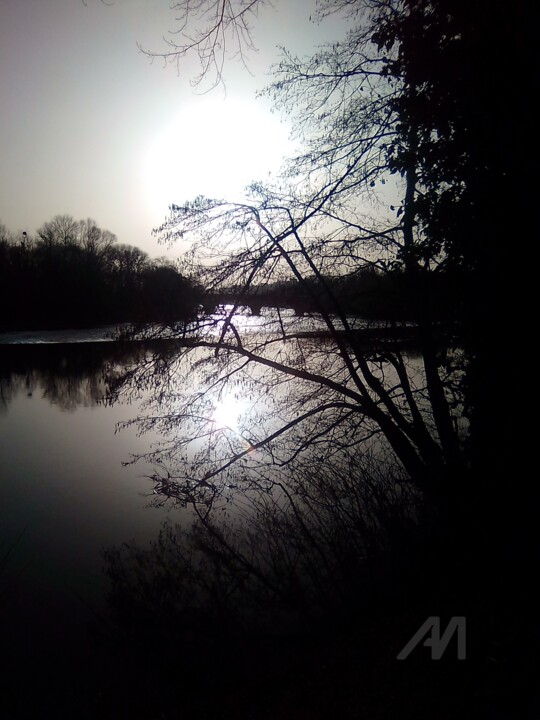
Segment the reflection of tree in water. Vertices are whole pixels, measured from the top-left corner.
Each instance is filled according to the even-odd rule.
[[[257,709],[273,685],[299,706],[308,703],[311,717],[360,717],[361,713],[335,711],[319,714],[316,706],[341,687],[345,696],[377,702],[366,668],[377,662],[380,669],[406,632],[390,630],[378,616],[378,607],[395,605],[396,625],[407,623],[406,608],[433,580],[423,581],[426,556],[416,552],[418,546],[433,550],[433,539],[416,521],[422,511],[419,493],[409,481],[374,425],[331,394],[336,388],[322,385],[315,390],[293,374],[289,381],[267,366],[261,371],[202,348],[182,350],[172,362],[134,369],[119,390],[134,391],[155,382],[156,391],[148,395],[145,415],[136,423],[142,431],[158,431],[164,440],[145,459],[157,466],[155,501],[185,503],[194,510],[194,523],[165,524],[157,540],[147,548],[131,543],[105,551],[105,572],[110,582],[109,603],[117,663],[129,678],[142,668],[150,690],[144,700],[161,708],[182,701],[190,717],[194,698],[227,695],[243,676],[248,679]],[[266,344],[267,355],[317,376],[322,372],[338,383],[343,361],[328,342],[303,338],[297,343],[271,343],[260,334],[242,336],[242,348]],[[373,372],[379,372],[391,389],[396,385],[390,366],[372,359]],[[416,380],[416,356],[403,352],[403,360]],[[420,375],[412,388],[421,406],[425,393]],[[452,573],[445,571],[443,592],[453,585]],[[368,619],[370,632],[366,640],[363,624]],[[325,418],[313,411],[325,407]],[[274,435],[285,424],[289,432]],[[396,402],[405,402],[396,388]],[[318,691],[305,689],[310,681]],[[165,686],[174,699],[162,692]]]
[[[101,342],[97,343],[46,344],[24,345],[5,345],[2,350],[2,368],[0,372],[0,411],[5,411],[17,395],[24,393],[29,396],[37,392],[52,404],[57,405],[63,410],[72,411],[81,406],[86,407],[97,405],[104,401],[109,387],[120,372],[124,372],[132,364],[139,364],[147,353],[160,355],[167,352],[166,343],[129,343]]]
[[[342,598],[357,600],[357,578],[366,574],[366,558],[374,558],[396,545],[404,552],[401,537],[422,511],[419,490],[403,470],[380,426],[338,393],[350,395],[344,359],[326,339],[304,337],[278,342],[263,332],[243,334],[241,350],[269,360],[262,368],[226,352],[217,353],[209,340],[198,347],[182,346],[164,363],[150,359],[138,368],[134,365],[123,379],[120,375],[115,390],[121,397],[145,392],[144,413],[130,422],[140,431],[157,433],[161,440],[140,458],[155,466],[155,504],[172,503],[193,508],[195,523],[189,531],[179,528],[162,536],[160,550],[172,568],[183,567],[181,576],[171,571],[170,580],[176,606],[182,603],[177,581],[181,584],[189,602],[194,602],[194,588],[209,585],[207,600],[238,610],[247,599],[288,607],[305,614],[318,613],[325,604],[339,614]],[[405,421],[411,421],[408,403],[422,412],[422,423],[435,435],[434,423],[425,391],[425,376],[419,356],[397,345],[364,350],[363,358]],[[164,570],[155,547],[148,555],[133,548],[108,556],[113,563],[109,573],[122,602],[137,595],[127,590],[136,580],[128,568],[148,571],[148,587],[156,587],[155,576]],[[456,393],[455,417],[460,418],[459,363],[452,376],[445,379],[447,391]],[[399,384],[395,366],[408,372],[408,396]]]

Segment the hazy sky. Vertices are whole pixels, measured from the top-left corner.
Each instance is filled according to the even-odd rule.
[[[255,90],[265,85],[269,66],[277,57],[276,45],[281,44],[306,52],[320,40],[320,29],[307,21],[314,4],[311,0],[283,0],[263,10],[255,26],[254,40],[260,52],[249,56],[250,76],[239,62],[231,59],[225,70],[227,93],[219,88],[205,94],[193,89],[189,82],[198,69],[194,62],[183,64],[180,77],[174,67],[151,61],[137,50],[137,42],[150,49],[163,49],[163,36],[176,25],[168,0],[110,0],[110,6],[95,0],[0,0],[0,219],[10,230],[32,232],[56,214],[72,214],[75,219],[94,218],[99,226],[116,234],[119,241],[137,245],[155,257],[166,252],[151,235],[151,229],[163,221],[170,203],[178,203],[199,193],[233,197],[250,179],[263,179],[278,168],[280,157],[288,150],[288,130],[262,101],[254,99]]]

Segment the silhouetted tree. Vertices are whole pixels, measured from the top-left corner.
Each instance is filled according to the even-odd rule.
[[[513,490],[499,482],[487,442],[501,441],[493,398],[498,402],[493,324],[488,312],[501,260],[498,242],[510,223],[492,208],[515,194],[517,161],[499,139],[505,127],[516,127],[517,97],[499,114],[501,79],[511,82],[512,64],[496,74],[502,47],[521,60],[523,7],[481,2],[338,0],[320,3],[321,18],[338,11],[348,19],[348,36],[304,59],[285,52],[267,92],[294,120],[305,150],[289,162],[280,183],[270,187],[257,183],[243,204],[200,197],[172,208],[169,220],[158,230],[165,242],[194,241],[184,267],[215,297],[229,291],[232,302],[219,319],[208,315],[182,333],[186,343],[175,362],[144,364],[129,379],[155,388],[157,411],[138,420],[141,429],[164,431],[166,442],[147,457],[159,465],[154,477],[158,498],[192,504],[199,520],[192,537],[163,537],[149,555],[132,557],[134,577],[113,556],[113,578],[130,599],[159,582],[168,619],[176,598],[182,606],[186,589],[194,587],[209,601],[235,602],[250,583],[277,603],[287,594],[300,605],[310,592],[327,598],[338,589],[347,562],[357,578],[391,533],[404,573],[408,573],[406,546],[414,536],[393,520],[383,529],[382,517],[392,518],[392,502],[416,522],[426,507],[435,508],[439,529],[422,537],[422,558],[412,579],[422,613],[430,603],[465,607],[482,634],[482,658],[504,633],[487,609],[494,601],[513,617],[520,603],[513,596],[524,576],[509,572],[509,557],[518,560],[526,549],[513,522],[503,528],[504,500]],[[398,342],[371,342],[347,314],[355,279],[368,268],[369,282],[393,284],[414,323],[416,354],[404,352]],[[325,340],[312,338],[279,311],[254,334],[240,311],[247,301],[293,281],[325,323]],[[211,13],[222,7],[231,19],[244,3],[197,3],[201,34],[165,54],[175,61],[200,45],[204,53],[203,73],[219,67],[212,34],[226,29]],[[244,417],[232,428],[215,417],[220,403],[244,402]],[[438,292],[455,302],[440,344],[440,315],[433,306]],[[519,641],[495,652],[526,672]],[[413,596],[392,585],[390,613],[399,614],[395,597],[405,603]],[[509,504],[512,514],[523,499],[514,492]],[[504,588],[504,577],[515,579],[511,592]],[[366,463],[370,458],[389,485]],[[464,421],[466,403],[473,428]],[[174,571],[181,591],[174,594]]]
[[[305,61],[286,53],[274,72],[274,80],[268,90],[280,110],[291,114],[306,150],[289,162],[281,187],[251,186],[251,199],[243,204],[200,198],[183,206],[172,205],[170,220],[160,229],[162,241],[171,242],[177,237],[194,238],[192,276],[211,290],[233,285],[238,290],[235,304],[214,338],[208,338],[206,323],[201,324],[205,335],[196,339],[199,347],[209,347],[232,363],[254,364],[292,384],[301,384],[305,414],[297,417],[297,406],[292,405],[280,429],[258,439],[257,448],[275,444],[278,436],[290,437],[293,429],[317,415],[319,427],[335,428],[340,416],[362,418],[370,430],[383,436],[410,477],[428,492],[448,492],[465,480],[468,464],[449,402],[442,363],[446,361],[434,340],[433,321],[424,311],[428,297],[411,304],[408,295],[427,285],[423,277],[445,271],[445,241],[430,245],[429,230],[416,211],[416,199],[424,190],[420,179],[411,185],[407,169],[395,166],[396,149],[410,144],[400,115],[402,98],[408,91],[407,81],[391,63],[398,63],[399,52],[390,44],[387,54],[381,53],[377,31],[387,14],[405,17],[409,9],[402,3],[335,3],[322,6],[322,16],[338,9],[353,14],[354,23],[345,40],[322,49]],[[367,356],[328,277],[350,274],[368,266],[384,271],[403,269],[405,301],[413,307],[423,361],[424,389],[430,399],[428,421],[399,350],[377,354],[378,367]],[[332,380],[317,363],[310,368],[308,352],[293,349],[298,340],[278,326],[269,341],[252,347],[235,326],[234,312],[253,287],[292,277],[324,319],[333,344],[329,354],[334,355]],[[380,204],[378,213],[368,216],[366,209],[389,187],[397,211]],[[276,360],[268,350],[280,339],[289,344],[294,361]],[[395,388],[387,388],[382,378],[390,370],[397,375]],[[221,380],[226,383],[232,370],[222,361]],[[201,474],[204,482],[217,474],[217,466]],[[403,182],[393,180],[396,172],[403,176]],[[315,390],[316,402],[307,403]]]
[[[177,320],[188,317],[194,312],[195,295],[173,267],[168,274],[175,274],[177,292],[171,295],[172,289],[171,280],[160,288],[158,282],[152,281],[147,288],[148,274],[154,267],[147,254],[138,248],[125,244],[118,244],[113,233],[102,229],[91,219],[78,222],[68,215],[60,215],[38,228],[36,240],[28,235],[13,235],[4,228],[0,240],[0,326],[16,329],[44,328],[61,326],[84,327],[106,323],[159,321],[163,307],[168,304],[171,313],[174,306],[178,314]],[[169,312],[168,321],[173,319]]]
[[[454,323],[446,329],[448,340],[466,349],[465,402],[476,431],[485,437],[479,411],[490,383],[477,377],[489,377],[486,344],[486,297],[493,295],[498,264],[497,238],[501,236],[492,208],[493,197],[502,198],[516,182],[514,158],[495,141],[504,125],[512,126],[512,108],[499,114],[494,106],[497,80],[489,74],[508,23],[513,48],[519,43],[523,10],[519,4],[511,13],[485,4],[421,0],[380,2],[337,0],[319,5],[319,20],[339,11],[349,21],[347,38],[323,48],[309,58],[298,58],[285,51],[267,91],[281,111],[290,115],[306,150],[288,162],[280,187],[251,186],[251,200],[239,205],[203,198],[172,208],[170,220],[160,229],[164,242],[189,235],[199,241],[195,248],[200,267],[192,274],[214,293],[227,286],[239,289],[236,303],[287,274],[301,284],[312,305],[322,311],[343,357],[353,354],[348,370],[354,384],[377,393],[378,384],[357,358],[354,338],[330,277],[353,276],[367,266],[395,278],[406,314],[416,322],[435,434],[422,451],[427,436],[420,425],[412,443],[431,481],[460,496],[469,473],[462,468],[465,460],[443,380],[448,356],[438,348],[440,313],[434,310],[444,291],[456,308],[444,313]],[[177,62],[193,49],[203,53],[202,74],[220,69],[223,56],[211,39],[235,28],[236,21],[256,9],[256,3],[199,3],[191,17],[189,4],[177,4],[187,19],[198,23],[199,33],[172,45],[161,55]],[[411,440],[400,416],[385,398],[379,398],[393,423]],[[244,352],[232,336],[226,352]],[[220,264],[214,260],[226,247],[234,248]],[[401,360],[387,356],[391,366],[399,365]],[[228,320],[221,341],[232,330]]]
[[[138,46],[147,56],[175,64],[180,71],[182,59],[195,54],[200,64],[200,71],[191,83],[197,85],[207,79],[213,88],[222,81],[222,71],[227,58],[230,53],[245,63],[246,53],[255,50],[251,34],[251,23],[257,16],[259,7],[267,4],[267,0],[199,0],[192,2],[188,0],[183,0],[174,4],[176,26],[166,41],[168,47],[163,51],[154,51]]]
[[[39,228],[37,232],[39,240],[47,249],[56,246],[67,246],[76,244],[79,236],[78,226],[75,220],[69,215],[57,215],[52,220],[45,223]]]

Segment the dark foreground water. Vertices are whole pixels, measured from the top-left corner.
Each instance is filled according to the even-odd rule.
[[[266,717],[276,720],[376,717],[414,719],[481,717],[509,720],[538,717],[538,699],[529,702],[528,657],[535,655],[534,633],[526,632],[531,650],[505,648],[500,634],[492,633],[489,617],[499,617],[495,593],[471,602],[466,591],[460,596],[462,566],[434,562],[432,545],[388,556],[393,562],[376,567],[373,583],[357,586],[354,572],[341,586],[352,589],[344,604],[346,616],[334,615],[308,633],[236,635],[216,626],[207,627],[189,614],[176,633],[167,615],[162,626],[146,614],[133,614],[127,636],[116,635],[107,620],[102,549],[134,540],[142,546],[155,539],[164,520],[188,522],[188,515],[151,505],[153,484],[144,476],[153,469],[140,464],[123,467],[132,454],[144,453],[159,438],[150,434],[138,438],[134,428],[116,432],[117,423],[140,414],[141,400],[108,404],[104,400],[108,374],[140,359],[151,349],[139,342],[122,345],[107,341],[107,331],[89,334],[69,333],[0,337],[0,713],[0,719],[39,718],[93,718],[141,720],[231,718],[242,720]],[[441,660],[433,661],[423,646],[402,663],[395,656],[428,617],[442,617],[443,628],[452,616],[467,617],[467,660],[459,660],[451,647]],[[246,409],[224,394],[214,408],[213,427],[232,426]],[[154,628],[164,632],[167,643],[147,641]],[[349,573],[348,555],[335,566]],[[191,391],[197,379],[192,375],[186,387]],[[257,410],[255,399],[248,401],[250,412]],[[364,591],[375,588],[371,601]],[[257,319],[246,318],[258,330]],[[407,574],[399,565],[404,556]],[[184,385],[185,373],[177,379]]]
[[[27,689],[38,684],[54,694],[62,691],[63,673],[77,666],[82,674],[91,643],[91,630],[101,619],[107,585],[103,570],[102,550],[133,540],[142,545],[155,538],[164,519],[183,520],[182,512],[151,506],[153,486],[146,476],[153,468],[141,464],[122,466],[134,454],[145,453],[159,438],[151,433],[139,438],[134,428],[116,432],[117,424],[140,414],[142,401],[104,403],[109,374],[136,362],[154,347],[138,342],[124,343],[109,342],[115,328],[103,328],[89,331],[53,331],[37,333],[9,333],[0,335],[0,615],[3,654],[10,671],[2,676],[11,696],[20,696],[20,679],[24,677]],[[246,410],[238,400],[223,396],[216,406],[213,421],[217,427],[235,425],[237,413]],[[237,319],[243,333],[260,332],[277,320],[270,312],[262,317],[242,316]],[[287,315],[287,324],[294,330],[318,330],[314,320]],[[157,342],[162,351],[168,341],[162,340]],[[255,401],[251,399],[250,408],[254,413]]]
[[[102,570],[102,549],[132,540],[144,543],[155,537],[169,510],[149,507],[152,485],[145,477],[145,465],[121,466],[132,454],[145,450],[154,438],[138,438],[134,430],[116,431],[116,424],[137,414],[137,403],[108,405],[102,401],[105,393],[104,371],[114,363],[117,368],[137,358],[144,350],[140,344],[124,347],[106,341],[76,344],[50,343],[0,345],[0,620],[2,665],[2,701],[9,704],[2,717],[23,717],[30,698],[33,707],[40,696],[69,694],[75,666],[81,679],[92,655],[93,629],[101,616],[106,585]]]

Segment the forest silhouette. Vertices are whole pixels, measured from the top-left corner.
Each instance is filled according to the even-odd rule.
[[[107,324],[152,321],[166,323],[183,321],[194,314],[197,297],[196,289],[179,274],[172,262],[165,259],[151,260],[147,254],[137,247],[117,242],[116,237],[108,231],[100,229],[93,220],[75,221],[71,216],[61,215],[44,224],[33,237],[25,232],[14,234],[0,225],[0,329],[34,329],[81,328]]]

